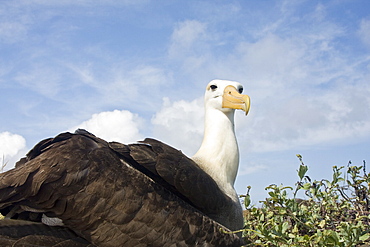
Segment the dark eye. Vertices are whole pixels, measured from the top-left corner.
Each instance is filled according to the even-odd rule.
[[[216,85],[212,85],[209,87],[213,90],[217,89],[217,86]]]
[[[243,92],[243,87],[240,87],[238,90],[240,94]]]

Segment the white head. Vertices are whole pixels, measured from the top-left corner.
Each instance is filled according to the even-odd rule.
[[[250,106],[250,99],[248,95],[242,95],[243,90],[243,86],[239,82],[222,80],[213,80],[207,85],[205,95],[205,103],[206,111],[210,109],[215,109],[220,111],[226,113],[234,112],[235,109],[241,109],[245,111],[247,116]]]

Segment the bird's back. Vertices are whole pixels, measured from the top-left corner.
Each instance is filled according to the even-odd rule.
[[[75,241],[76,246],[88,246],[92,244],[99,246],[145,246],[149,245],[154,246],[190,246],[194,245],[207,246],[239,246],[240,241],[237,235],[221,233],[220,229],[228,230],[216,221],[218,210],[227,210],[230,202],[216,189],[211,181],[200,184],[199,179],[207,180],[207,175],[196,175],[198,167],[191,165],[192,161],[178,151],[158,141],[148,140],[144,143],[128,145],[107,142],[81,130],[75,134],[63,133],[54,138],[47,139],[37,144],[21,162],[13,169],[0,175],[0,212],[12,218],[18,218],[27,211],[37,215],[42,213],[50,217],[57,217],[63,221],[64,227],[56,228],[29,222],[28,233],[20,234],[20,238],[34,235],[31,229],[45,228],[46,235],[55,236],[55,229],[62,229],[70,241]],[[0,228],[0,236],[4,241],[7,222],[3,221]],[[13,224],[14,232],[21,233],[26,227]],[[209,189],[214,189],[216,196],[206,200]],[[190,189],[186,187],[190,180],[197,177]]]

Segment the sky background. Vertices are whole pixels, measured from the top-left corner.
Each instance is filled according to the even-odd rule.
[[[309,168],[308,175],[315,179],[331,178],[332,165],[346,166],[350,159],[354,165],[362,165],[363,160],[370,161],[370,2],[366,0],[337,0],[319,1],[313,0],[279,1],[191,0],[183,1],[161,0],[124,0],[120,1],[70,0],[59,1],[49,0],[2,1],[0,8],[0,162],[8,169],[40,140],[82,127],[107,140],[128,143],[150,137],[162,140],[191,156],[198,150],[203,134],[203,96],[206,84],[213,79],[239,80],[244,86],[244,92],[251,97],[251,111],[247,117],[240,111],[236,113],[236,129],[241,155],[240,167],[235,187],[240,195],[245,193],[248,185],[252,186],[251,194],[254,204],[268,196],[265,187],[271,184],[294,185],[298,178],[296,171],[300,163],[295,154],[301,154]]]

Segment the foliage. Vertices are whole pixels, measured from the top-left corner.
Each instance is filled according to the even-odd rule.
[[[262,207],[250,206],[250,186],[244,199],[245,205],[245,226],[243,231],[247,246],[340,246],[361,246],[370,242],[370,218],[369,214],[370,200],[369,196],[370,184],[370,174],[366,174],[366,164],[364,160],[363,166],[353,166],[349,161],[347,171],[343,174],[344,167],[333,167],[333,175],[331,181],[324,179],[318,181],[312,179],[307,175],[308,167],[303,163],[301,155],[297,155],[300,161],[300,165],[297,171],[299,180],[294,187],[285,186],[272,184],[266,188],[269,198],[262,202]],[[298,199],[297,194],[304,194],[305,199]]]

